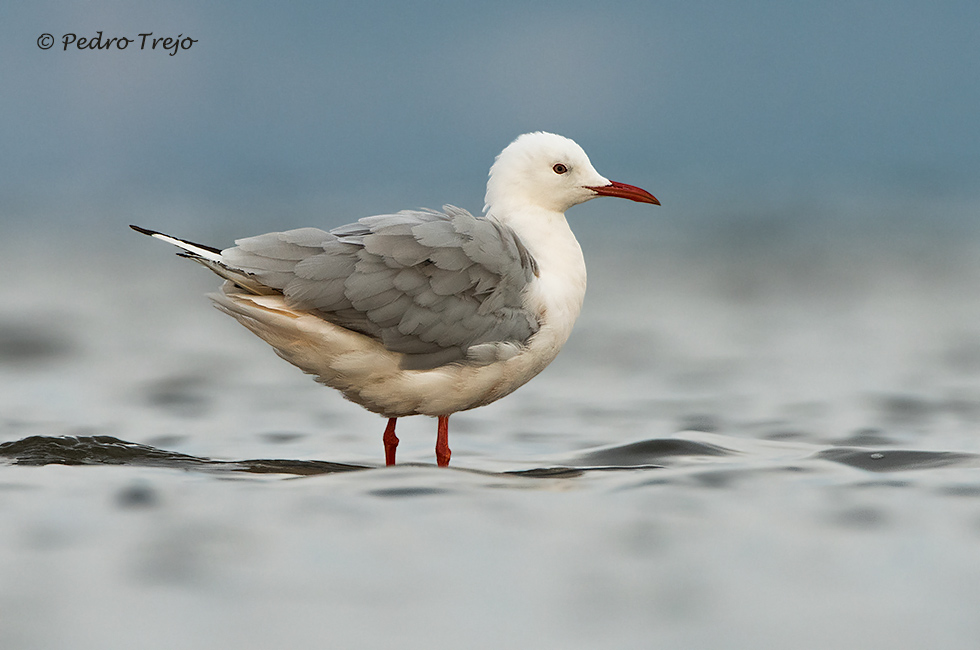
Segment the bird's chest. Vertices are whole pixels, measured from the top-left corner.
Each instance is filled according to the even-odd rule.
[[[567,339],[582,307],[586,288],[586,269],[583,256],[577,241],[573,240],[560,248],[552,247],[544,254],[536,255],[539,273],[535,280],[530,284],[525,298],[529,307],[537,315],[541,330],[549,330],[559,347]]]

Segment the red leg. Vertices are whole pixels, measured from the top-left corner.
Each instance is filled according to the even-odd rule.
[[[451,454],[448,443],[448,427],[449,415],[438,416],[438,427],[436,447],[435,449],[438,466],[445,467],[449,465]]]
[[[389,466],[395,465],[396,450],[399,442],[399,440],[395,434],[395,427],[397,418],[389,418],[388,423],[383,436],[385,451],[386,465]]]

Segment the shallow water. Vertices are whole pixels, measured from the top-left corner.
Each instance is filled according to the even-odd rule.
[[[846,254],[834,259],[761,260],[589,252],[590,288],[585,312],[569,344],[551,368],[508,399],[451,419],[452,468],[434,468],[435,421],[415,417],[400,422],[399,467],[381,468],[383,420],[349,404],[278,359],[244,329],[209,307],[202,295],[215,285],[204,271],[164,253],[92,260],[82,251],[58,251],[58,270],[46,264],[47,246],[22,245],[2,256],[23,281],[3,285],[0,318],[0,637],[1,648],[472,647],[976,648],[980,636],[980,294],[980,265],[950,247],[939,265],[921,263],[935,256]]]

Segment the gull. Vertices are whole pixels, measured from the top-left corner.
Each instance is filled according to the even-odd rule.
[[[449,465],[448,421],[451,414],[489,404],[513,392],[543,370],[559,354],[580,312],[586,288],[586,268],[582,251],[563,214],[573,206],[603,195],[659,205],[653,194],[634,186],[608,180],[596,171],[583,149],[570,139],[543,131],[521,135],[498,155],[490,171],[482,216],[448,204],[441,210],[411,210],[362,218],[356,223],[326,231],[308,227],[235,240],[236,246],[219,250],[132,225],[133,229],[181,248],[179,255],[204,265],[225,280],[220,292],[207,295],[218,309],[231,316],[274,348],[278,355],[361,406],[388,419],[383,436],[386,465],[394,465],[398,440],[395,429],[397,418],[418,414],[437,417],[436,459],[439,466]]]

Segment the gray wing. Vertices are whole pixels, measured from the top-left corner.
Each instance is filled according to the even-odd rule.
[[[280,291],[294,308],[313,311],[327,320],[378,339],[387,349],[407,355],[404,365],[410,368],[428,368],[465,358],[474,363],[487,363],[514,355],[539,327],[536,317],[521,305],[524,289],[537,273],[536,264],[514,231],[492,219],[477,217],[462,209],[446,205],[443,211],[408,211],[364,218],[356,223],[326,232],[312,227],[237,240],[236,247],[221,251],[222,262],[247,274],[265,286]]]

